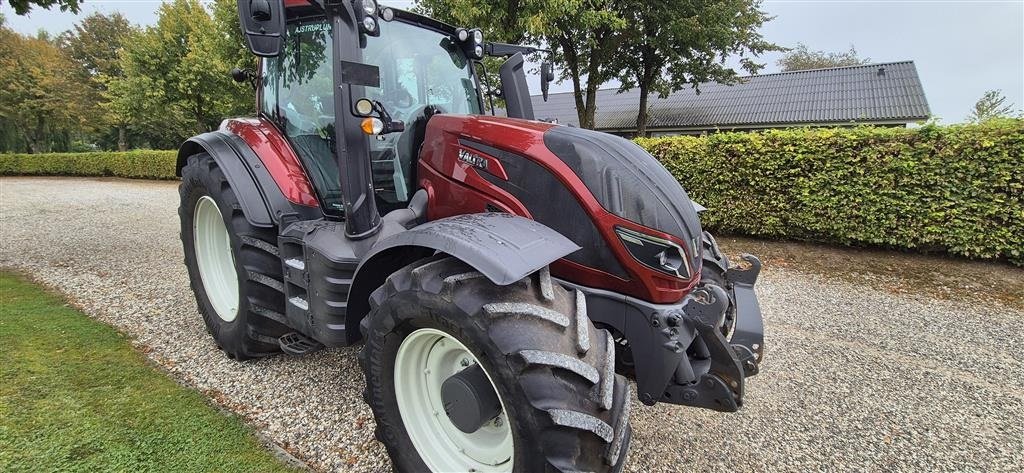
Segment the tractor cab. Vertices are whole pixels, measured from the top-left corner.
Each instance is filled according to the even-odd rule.
[[[406,207],[415,191],[416,160],[424,138],[427,119],[436,114],[478,115],[483,113],[484,93],[474,67],[486,53],[513,57],[505,69],[522,76],[522,53],[536,52],[536,48],[511,45],[484,43],[480,31],[454,27],[411,12],[379,7],[371,0],[356,9],[358,28],[335,28],[324,6],[299,0],[284,2],[284,22],[277,54],[263,56],[260,67],[259,113],[282,130],[310,177],[323,211],[330,217],[345,218],[344,190],[338,177],[340,173],[334,103],[334,90],[341,90],[355,115],[364,115],[353,109],[357,100],[368,99],[374,106],[374,111],[386,114],[393,130],[373,135],[367,144],[375,203],[381,213]],[[529,93],[523,76],[508,81],[506,93],[528,104]],[[335,89],[334,74],[340,73],[343,84]],[[524,118],[532,118],[532,110],[518,112]],[[349,56],[335,59],[337,52]]]
[[[478,114],[482,112],[480,90],[464,40],[460,42],[454,30],[448,31],[433,24],[417,23],[411,14],[388,15],[389,20],[381,19],[376,28],[378,35],[363,37],[362,63],[377,70],[376,86],[363,84],[361,97],[379,104],[394,121],[402,123],[402,130],[372,136],[369,145],[373,186],[378,207],[385,212],[406,206],[414,191],[415,161],[429,116],[439,113]],[[333,74],[332,27],[326,16],[309,6],[289,9],[280,55],[261,60],[260,113],[277,125],[286,136],[312,179],[324,210],[340,217],[345,213],[336,152]]]

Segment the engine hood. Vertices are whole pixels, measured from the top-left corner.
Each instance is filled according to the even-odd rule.
[[[627,220],[674,236],[685,243],[692,268],[699,268],[701,259],[701,226],[696,209],[682,186],[656,159],[632,141],[602,132],[557,125],[544,132],[544,143],[550,151],[576,172],[588,189],[607,211]]]

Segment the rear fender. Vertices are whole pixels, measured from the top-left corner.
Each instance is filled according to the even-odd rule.
[[[236,196],[246,218],[253,226],[264,227],[281,226],[282,220],[293,216],[304,219],[323,217],[320,208],[294,204],[286,198],[260,158],[242,138],[226,130],[217,130],[190,138],[179,149],[176,167],[176,173],[179,177],[189,158],[198,153],[206,152],[212,157],[224,174]]]
[[[524,278],[553,262],[579,249],[577,245],[557,232],[533,220],[505,213],[495,212],[454,216],[429,222],[383,238],[376,243],[357,268],[347,306],[346,324],[349,343],[355,343],[362,334],[355,328],[370,311],[368,300],[370,293],[382,284],[386,277],[409,263],[437,252],[445,253],[464,261],[497,285],[509,285]]]

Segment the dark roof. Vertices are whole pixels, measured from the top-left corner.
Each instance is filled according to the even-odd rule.
[[[931,114],[913,61],[904,61],[845,67],[766,74],[742,77],[740,83],[731,86],[712,82],[699,84],[700,93],[689,87],[661,99],[654,92],[649,99],[650,120],[648,127],[653,129],[766,127],[775,125],[864,122],[911,122],[927,119]],[[616,89],[601,89],[597,97],[596,128],[607,130],[627,130],[635,128],[640,93],[636,88],[619,94]],[[557,119],[558,123],[578,125],[573,93],[550,94],[548,102],[542,102],[540,95],[532,98],[537,119]]]

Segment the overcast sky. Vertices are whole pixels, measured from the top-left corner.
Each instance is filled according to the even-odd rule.
[[[984,1],[920,1],[852,0],[846,1],[766,0],[763,7],[776,18],[762,28],[765,39],[790,47],[801,41],[814,50],[845,51],[852,44],[862,56],[877,62],[915,60],[933,114],[947,123],[963,121],[978,98],[988,89],[1001,89],[1018,110],[1024,107],[1024,0]],[[7,23],[17,31],[28,34],[44,29],[57,34],[71,27],[77,17],[71,14],[36,9],[26,17],[15,16],[5,0],[0,0],[0,9],[7,18]],[[82,13],[120,11],[136,24],[153,24],[159,0],[85,0]],[[763,57],[768,66],[763,72],[775,72],[778,53]],[[407,8],[413,2],[381,0],[383,4]],[[553,85],[552,91],[571,91],[571,84]]]

